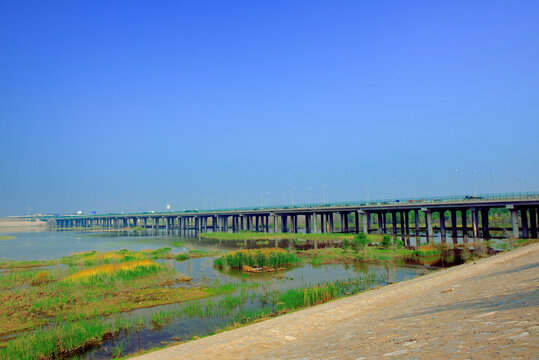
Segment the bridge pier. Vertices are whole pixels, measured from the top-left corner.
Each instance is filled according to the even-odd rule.
[[[405,235],[410,235],[409,224],[409,211],[405,211],[404,213],[405,231]]]
[[[536,208],[532,207],[529,208],[530,220],[530,230],[531,238],[537,238],[537,213]]]
[[[425,218],[427,230],[427,239],[432,239],[433,235],[433,225],[432,212],[431,210],[426,208],[422,208],[421,210],[425,213]]]
[[[452,237],[455,238],[457,237],[457,217],[456,210],[450,210],[451,221],[452,233]]]
[[[378,234],[382,234],[383,232],[383,220],[382,218],[383,216],[381,212],[378,212],[378,227],[377,232]]]
[[[489,227],[489,220],[488,216],[489,208],[483,208],[481,209],[482,229],[482,234],[483,238],[487,239],[490,238]]]
[[[326,221],[326,215],[325,213],[321,213],[320,216],[320,225],[321,233],[325,233],[326,231],[326,224],[327,226],[325,219]]]
[[[440,233],[442,241],[443,242],[444,242],[446,238],[445,219],[445,210],[443,210],[439,212],[440,222]]]
[[[461,221],[462,225],[463,237],[467,237],[468,233],[467,222],[467,210],[461,210]]]
[[[397,235],[397,213],[394,211],[391,212],[392,222],[392,233],[393,235]]]
[[[306,233],[311,233],[311,215],[309,214],[305,214],[305,229]]]
[[[478,212],[476,208],[472,208],[471,210],[472,220],[472,230],[474,239],[478,237]]]
[[[401,211],[398,213],[398,217],[400,225],[400,234],[403,235],[404,235],[405,226],[404,223],[404,213],[405,212]]]
[[[281,232],[283,233],[287,233],[287,217],[288,217],[285,213],[284,215],[280,215],[281,223]]]
[[[528,233],[528,219],[527,208],[523,207],[522,209],[521,207],[521,213],[522,233],[522,237],[523,239],[527,239],[529,234]]]

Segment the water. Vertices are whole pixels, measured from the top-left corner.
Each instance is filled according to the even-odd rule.
[[[210,285],[217,280],[221,283],[243,283],[254,281],[262,285],[252,288],[247,288],[244,292],[248,300],[241,304],[230,313],[224,316],[214,316],[207,318],[174,316],[161,326],[156,326],[152,322],[152,316],[159,312],[176,312],[187,304],[197,302],[204,305],[206,301],[217,302],[226,295],[184,303],[158,306],[117,314],[111,317],[125,317],[134,321],[142,321],[144,325],[139,329],[121,333],[107,339],[100,345],[78,355],[84,358],[110,358],[114,352],[120,351],[124,356],[140,350],[145,350],[188,339],[194,336],[204,336],[233,323],[236,315],[245,310],[257,311],[268,305],[261,302],[259,296],[273,290],[283,291],[334,281],[352,279],[370,274],[386,274],[387,269],[377,265],[353,264],[355,265],[337,264],[315,266],[307,264],[291,269],[283,274],[282,280],[276,273],[261,274],[225,273],[213,268],[213,258],[207,257],[178,262],[172,259],[159,261],[169,264],[180,273],[193,278],[190,286],[203,285]],[[159,235],[144,236],[133,232],[126,232],[106,234],[65,232],[15,233],[16,239],[0,241],[0,258],[12,260],[49,260],[84,251],[111,251],[125,249],[136,251],[166,247],[172,247],[172,253],[184,252],[190,249],[211,250],[223,250],[227,251],[240,247],[280,246],[285,247],[309,247],[315,245],[308,241],[296,243],[285,240],[277,241],[271,240],[267,246],[260,242],[248,241],[203,241],[193,236],[187,237]],[[397,267],[391,270],[392,280],[396,282],[415,277],[424,270],[418,267]],[[326,242],[318,241],[317,246],[327,246]],[[371,285],[386,285],[382,280]],[[238,296],[241,291],[237,290],[232,296]]]

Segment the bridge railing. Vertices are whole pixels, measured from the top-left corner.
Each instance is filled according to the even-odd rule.
[[[444,196],[420,197],[407,197],[371,200],[355,201],[334,202],[322,203],[324,202],[313,203],[302,203],[286,205],[279,205],[255,207],[243,207],[196,210],[157,212],[129,213],[131,214],[119,213],[99,214],[95,216],[119,216],[117,217],[144,215],[165,215],[171,213],[178,214],[193,215],[199,212],[217,212],[240,211],[271,210],[301,209],[356,206],[394,205],[411,204],[433,204],[470,201],[471,202],[505,200],[530,200],[539,199],[539,192],[513,192],[509,193],[484,194],[472,195]],[[89,217],[85,215],[80,216],[72,215],[73,218],[80,217]]]

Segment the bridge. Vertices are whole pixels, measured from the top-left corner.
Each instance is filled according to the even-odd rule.
[[[193,210],[178,212],[118,214],[84,215],[55,216],[55,227],[59,229],[84,229],[98,227],[111,229],[133,227],[151,228],[155,233],[164,228],[168,234],[172,231],[219,232],[237,232],[242,230],[268,232],[299,232],[298,219],[302,220],[301,225],[306,233],[358,232],[400,235],[419,235],[433,237],[435,229],[439,230],[441,237],[445,238],[448,232],[453,236],[490,238],[489,209],[502,208],[510,212],[511,224],[511,238],[537,238],[539,207],[539,192],[528,193],[488,194],[475,196],[441,197],[318,204],[303,204],[291,206],[207,210],[203,211]]]

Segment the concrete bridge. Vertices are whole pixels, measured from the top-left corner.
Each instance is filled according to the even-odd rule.
[[[267,232],[299,232],[298,218],[306,233],[345,232],[358,232],[403,235],[421,235],[433,238],[436,227],[443,239],[449,231],[452,237],[467,236],[490,238],[489,209],[502,208],[509,211],[511,219],[511,236],[515,238],[537,238],[539,203],[539,193],[518,194],[500,194],[451,198],[412,199],[401,201],[378,201],[368,202],[301,205],[293,207],[243,208],[242,209],[202,211],[195,210],[180,212],[65,216],[56,217],[56,227],[60,229],[85,228],[97,227],[110,228],[142,227],[154,230],[165,229],[168,234],[172,231],[219,232],[237,232],[243,230]]]

